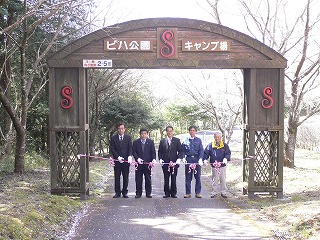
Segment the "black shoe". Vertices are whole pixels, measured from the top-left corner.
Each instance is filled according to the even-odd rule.
[[[123,195],[123,198],[129,198],[128,195]]]
[[[150,195],[146,195],[147,198],[152,198],[152,196]]]
[[[116,194],[112,197],[115,198],[120,198],[120,194]]]
[[[164,195],[163,198],[169,198],[171,196],[169,195]]]
[[[226,198],[227,198],[227,195],[225,194],[221,194],[221,197]]]
[[[141,195],[135,195],[135,198],[141,198]]]
[[[177,198],[177,196],[175,195],[171,195],[172,198]]]

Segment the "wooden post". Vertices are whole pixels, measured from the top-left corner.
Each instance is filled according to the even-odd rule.
[[[87,185],[88,177],[88,157],[82,157],[79,159],[79,154],[88,154],[88,139],[87,135],[89,131],[88,120],[88,109],[87,105],[88,101],[88,94],[85,71],[83,68],[56,68],[50,69],[49,94],[49,101],[50,113],[49,117],[51,172],[51,192],[59,194],[66,193],[80,193],[81,198],[85,199],[87,194],[89,193]]]
[[[248,188],[243,190],[249,197],[253,197],[255,192],[265,192],[276,193],[279,198],[283,197],[283,145],[284,125],[283,121],[284,93],[284,80],[283,69],[246,69],[244,72],[244,109],[243,113],[244,127],[244,133],[247,139],[244,139],[244,149],[248,149],[244,153],[244,158],[251,156],[255,156],[254,160],[247,160],[243,166],[243,171],[247,176],[243,178]]]

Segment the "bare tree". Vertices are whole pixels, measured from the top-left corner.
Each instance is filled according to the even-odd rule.
[[[289,107],[288,120],[288,126],[286,130],[285,151],[286,159],[290,167],[294,167],[294,156],[296,145],[298,127],[302,125],[306,120],[320,112],[320,100],[315,93],[316,89],[319,89],[320,80],[319,76],[320,60],[320,51],[318,37],[320,33],[319,25],[320,17],[320,11],[318,7],[319,1],[315,0],[309,0],[299,1],[299,6],[302,6],[300,13],[295,16],[292,10],[297,10],[297,2],[285,0],[274,0],[276,1],[264,0],[256,1],[238,0],[246,28],[249,34],[277,51],[288,59],[288,67],[285,72],[286,82],[289,86],[286,90],[286,103]],[[218,9],[218,0],[213,1],[207,0],[210,4],[215,19],[218,20],[216,14],[220,15]],[[219,19],[218,23],[222,23]]]
[[[209,74],[207,75],[202,72],[202,82],[207,83],[203,85],[196,84],[192,79],[183,77],[184,82],[183,86],[178,85],[178,89],[189,96],[190,96],[193,101],[200,106],[200,108],[204,110],[212,117],[216,127],[218,129],[222,132],[227,142],[229,142],[231,138],[235,125],[239,124],[239,119],[242,112],[242,104],[243,94],[242,85],[237,77],[232,77],[232,85],[238,90],[234,92],[229,91],[230,87],[230,82],[229,85],[225,82],[224,90],[220,90],[216,88],[217,86],[221,87],[226,80],[231,78],[225,74],[224,80],[220,81],[217,77],[214,81],[212,75]]]
[[[14,60],[19,63],[15,68],[20,70],[14,74],[8,72],[8,68],[1,67],[1,78],[10,81],[10,84],[5,84],[6,88],[0,87],[0,101],[12,121],[16,134],[16,147],[14,169],[15,172],[24,172],[24,160],[26,149],[26,128],[28,112],[30,106],[39,93],[44,87],[48,80],[47,70],[45,62],[45,58],[50,51],[57,45],[58,41],[62,42],[68,31],[63,27],[69,23],[71,15],[76,19],[80,20],[81,16],[75,16],[75,10],[91,4],[91,2],[70,0],[54,2],[36,1],[29,1],[25,0],[21,3],[21,9],[16,10],[16,21],[12,22],[0,31],[0,34],[9,37],[13,43],[9,52],[7,45],[6,53],[3,64],[3,66],[11,65],[8,62],[14,54],[18,58]],[[15,91],[15,87],[19,90],[17,96],[17,101],[13,102],[7,93],[9,91]],[[40,42],[33,42],[39,29],[47,33],[45,38],[36,40]],[[35,80],[37,80],[37,89],[35,89]],[[8,16],[9,18],[14,16]]]
[[[221,24],[220,14],[221,15],[218,8],[219,0],[213,0],[215,1],[211,0],[213,1],[209,0],[206,0],[207,3],[210,7],[212,11],[209,12],[219,25],[220,24]]]
[[[246,20],[248,30],[251,29],[251,33],[254,33],[250,24],[252,20],[258,30],[259,38],[263,42],[276,50],[288,59],[288,67],[285,73],[286,80],[290,85],[289,93],[287,95],[291,97],[287,99],[289,107],[288,126],[286,130],[287,139],[285,142],[285,155],[290,167],[294,167],[294,156],[296,145],[298,128],[309,118],[320,112],[320,100],[311,96],[318,89],[320,84],[319,72],[320,64],[320,52],[319,44],[316,37],[319,33],[320,10],[316,7],[317,1],[307,0],[304,7],[299,15],[291,23],[288,19],[289,14],[287,10],[289,6],[287,1],[277,0],[277,4],[275,8],[270,8],[271,4],[269,0],[261,1],[261,5],[266,6],[267,11],[262,12],[262,7],[254,10],[246,1],[240,1],[246,12],[244,16]],[[312,100],[308,100],[313,104],[305,104],[310,95]]]
[[[143,83],[141,81],[141,77],[143,73],[136,75],[131,71],[123,69],[119,70],[114,69],[112,70],[107,70],[93,69],[89,71],[88,75],[90,102],[89,100],[90,117],[89,121],[90,127],[90,137],[89,146],[91,154],[98,150],[100,154],[104,154],[104,150],[108,145],[109,136],[113,134],[112,130],[116,129],[116,123],[115,121],[114,126],[109,129],[105,129],[105,126],[101,126],[101,113],[103,112],[102,105],[110,99],[119,96],[125,96],[131,94],[135,92],[139,92],[143,86]]]

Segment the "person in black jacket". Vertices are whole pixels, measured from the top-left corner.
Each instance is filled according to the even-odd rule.
[[[145,179],[145,189],[147,198],[152,198],[151,194],[152,190],[151,179],[151,164],[156,164],[156,154],[154,141],[148,138],[148,130],[144,128],[140,128],[140,138],[136,139],[133,143],[133,155],[135,159],[138,163],[135,173],[136,189],[136,194],[135,198],[140,198],[142,194],[142,189],[143,175]]]
[[[164,194],[163,198],[167,198],[171,196],[173,198],[177,198],[176,194],[177,194],[176,178],[178,171],[179,164],[181,163],[182,153],[182,148],[181,143],[179,138],[173,137],[174,131],[172,126],[166,126],[166,134],[167,134],[166,138],[161,139],[160,142],[158,152],[158,157],[163,170],[164,178]],[[170,178],[171,180],[171,188],[170,185]]]
[[[124,123],[117,123],[117,133],[111,137],[110,146],[110,150],[112,155],[115,160],[114,171],[114,175],[115,185],[114,183],[115,193],[114,198],[119,198],[122,192],[123,198],[128,198],[128,191],[129,173],[130,165],[132,162],[132,140],[130,136],[125,133],[126,128]],[[122,174],[123,178],[123,186],[121,191],[120,180]]]

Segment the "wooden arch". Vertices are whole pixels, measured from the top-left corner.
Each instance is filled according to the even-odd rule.
[[[82,59],[112,59],[113,63],[113,68],[159,68],[194,68],[221,69],[270,68],[286,68],[286,59],[272,49],[258,41],[242,33],[218,24],[198,20],[175,18],[157,18],[155,19],[147,19],[135,20],[110,26],[92,33],[81,38],[68,45],[58,52],[49,58],[48,63],[50,67],[61,68],[72,67],[83,67]],[[176,41],[178,49],[176,59],[158,59],[156,49],[159,37],[156,33],[160,31],[167,29],[176,29],[178,34]],[[197,56],[197,51],[188,52],[181,50],[182,41],[190,40],[209,41],[230,40],[230,51],[224,52],[218,51],[214,51],[214,57],[212,51],[201,51],[201,56]],[[128,45],[130,40],[152,40],[152,52],[147,51],[125,51],[123,47],[121,51],[105,51],[103,47],[105,39],[112,39],[127,40]]]
[[[240,32],[221,25],[199,20],[178,18],[150,18],[130,21],[113,25],[87,35],[71,43],[48,58],[50,73],[49,87],[50,91],[49,101],[50,115],[49,121],[50,137],[51,181],[51,193],[78,192],[84,197],[88,192],[88,157],[77,157],[81,154],[88,155],[88,137],[89,133],[88,116],[88,94],[86,76],[87,68],[148,69],[242,69],[244,73],[244,95],[243,118],[244,128],[243,155],[244,159],[243,170],[244,193],[248,193],[250,198],[255,192],[268,192],[275,193],[281,198],[283,194],[283,144],[284,72],[287,62],[280,54],[262,43]]]

